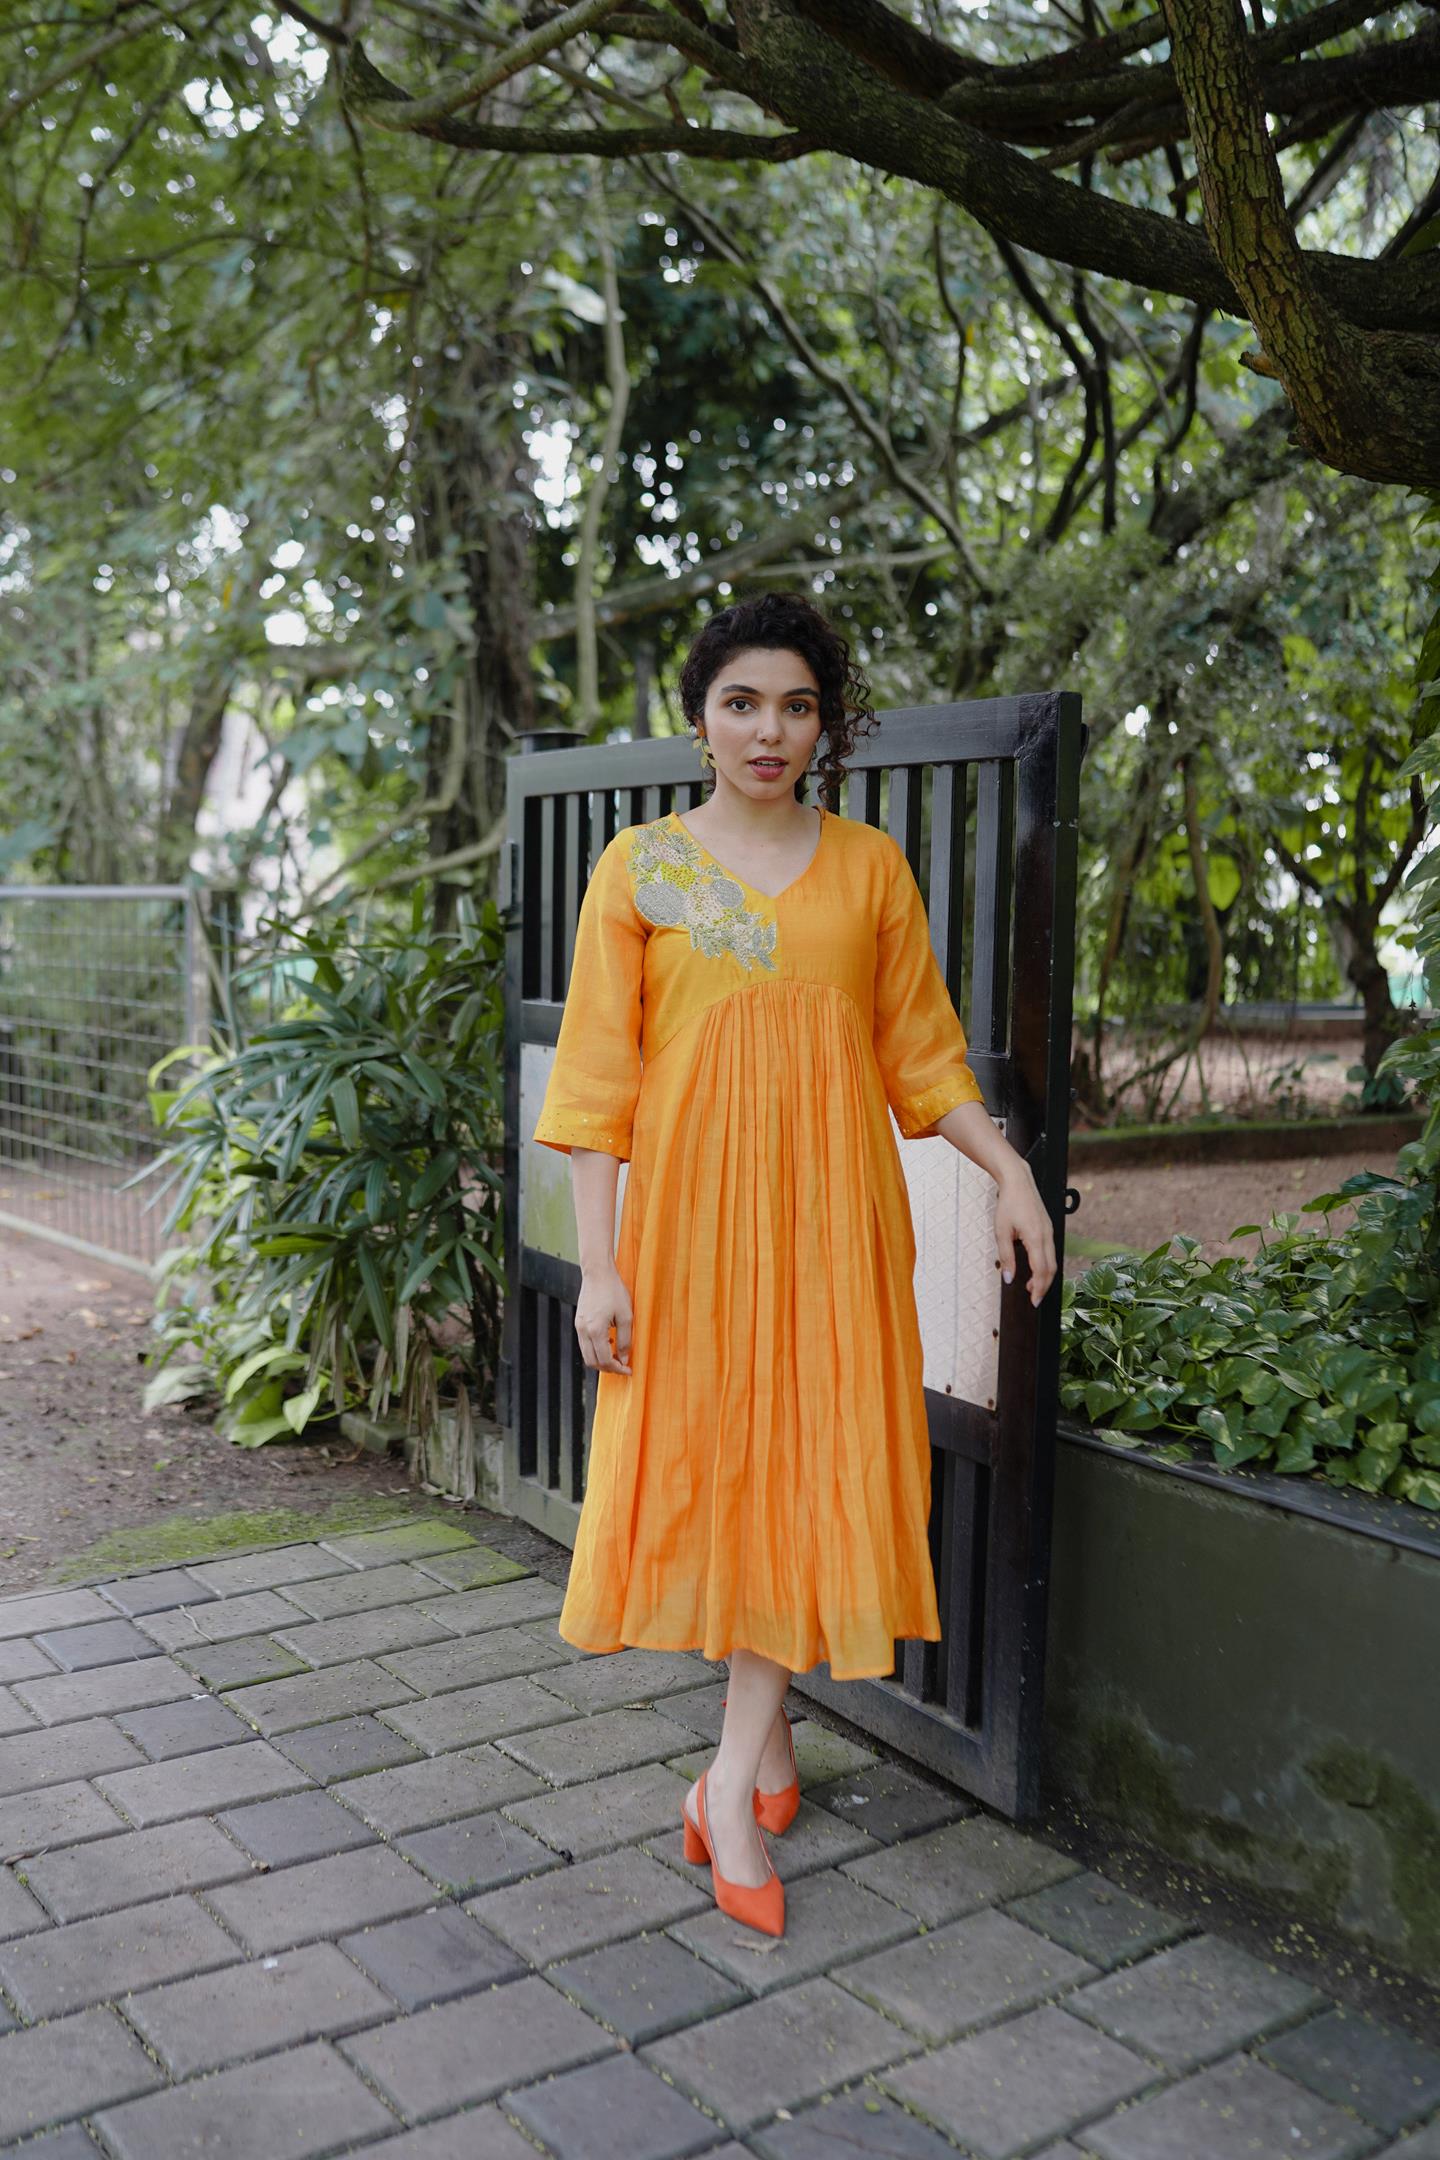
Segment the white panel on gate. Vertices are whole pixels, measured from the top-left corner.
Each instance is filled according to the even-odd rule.
[[[521,1044],[520,1085],[519,1221],[521,1242],[532,1249],[579,1264],[578,1233],[575,1219],[570,1157],[537,1142],[532,1137],[543,1103],[554,1055],[553,1045],[527,1042]],[[628,1163],[621,1163],[617,1183],[617,1226],[628,1173]]]
[[[917,1249],[914,1284],[924,1355],[925,1387],[993,1409],[997,1396],[1001,1282],[996,1260],[994,1220],[998,1188],[992,1177],[938,1134],[925,1139],[902,1139],[891,1113],[908,1188]],[[1003,1119],[991,1120],[1003,1132]]]

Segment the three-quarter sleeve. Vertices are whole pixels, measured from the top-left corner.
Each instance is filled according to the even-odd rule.
[[[958,1104],[985,1098],[969,1062],[967,1040],[933,950],[923,899],[904,850],[892,842],[877,936],[873,1044],[887,1095],[904,1139],[931,1135],[937,1120]]]
[[[599,1150],[629,1161],[634,1113],[641,1076],[642,976],[647,929],[633,905],[627,859],[617,836],[606,845],[591,874],[579,911],[567,996],[541,1111],[532,1138],[567,1155],[576,1147]]]

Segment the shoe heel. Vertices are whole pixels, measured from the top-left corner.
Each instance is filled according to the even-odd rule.
[[[689,1863],[696,1865],[708,1865],[710,1858],[709,1851],[700,1835],[682,1809],[683,1837],[683,1849],[684,1859]]]

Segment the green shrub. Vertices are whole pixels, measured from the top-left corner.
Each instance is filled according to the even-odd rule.
[[[455,933],[429,933],[418,894],[409,935],[354,945],[343,927],[284,932],[271,952],[242,971],[252,991],[273,976],[292,1001],[232,1055],[204,1054],[202,1071],[178,1090],[153,1089],[152,1104],[168,1143],[153,1169],[175,1195],[165,1225],[195,1234],[163,1257],[148,1405],[213,1389],[222,1397],[221,1429],[240,1444],[256,1446],[364,1401],[377,1416],[394,1406],[416,1426],[432,1423],[447,1378],[466,1410],[470,1379],[487,1380],[497,1363],[503,1274],[502,1170],[503,927],[496,905],[463,906]]]

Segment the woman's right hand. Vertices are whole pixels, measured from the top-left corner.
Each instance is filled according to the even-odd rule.
[[[599,1371],[611,1371],[630,1376],[629,1360],[633,1314],[629,1293],[616,1267],[584,1272],[576,1309],[575,1330],[586,1368]],[[610,1339],[612,1326],[616,1342],[612,1351]]]

